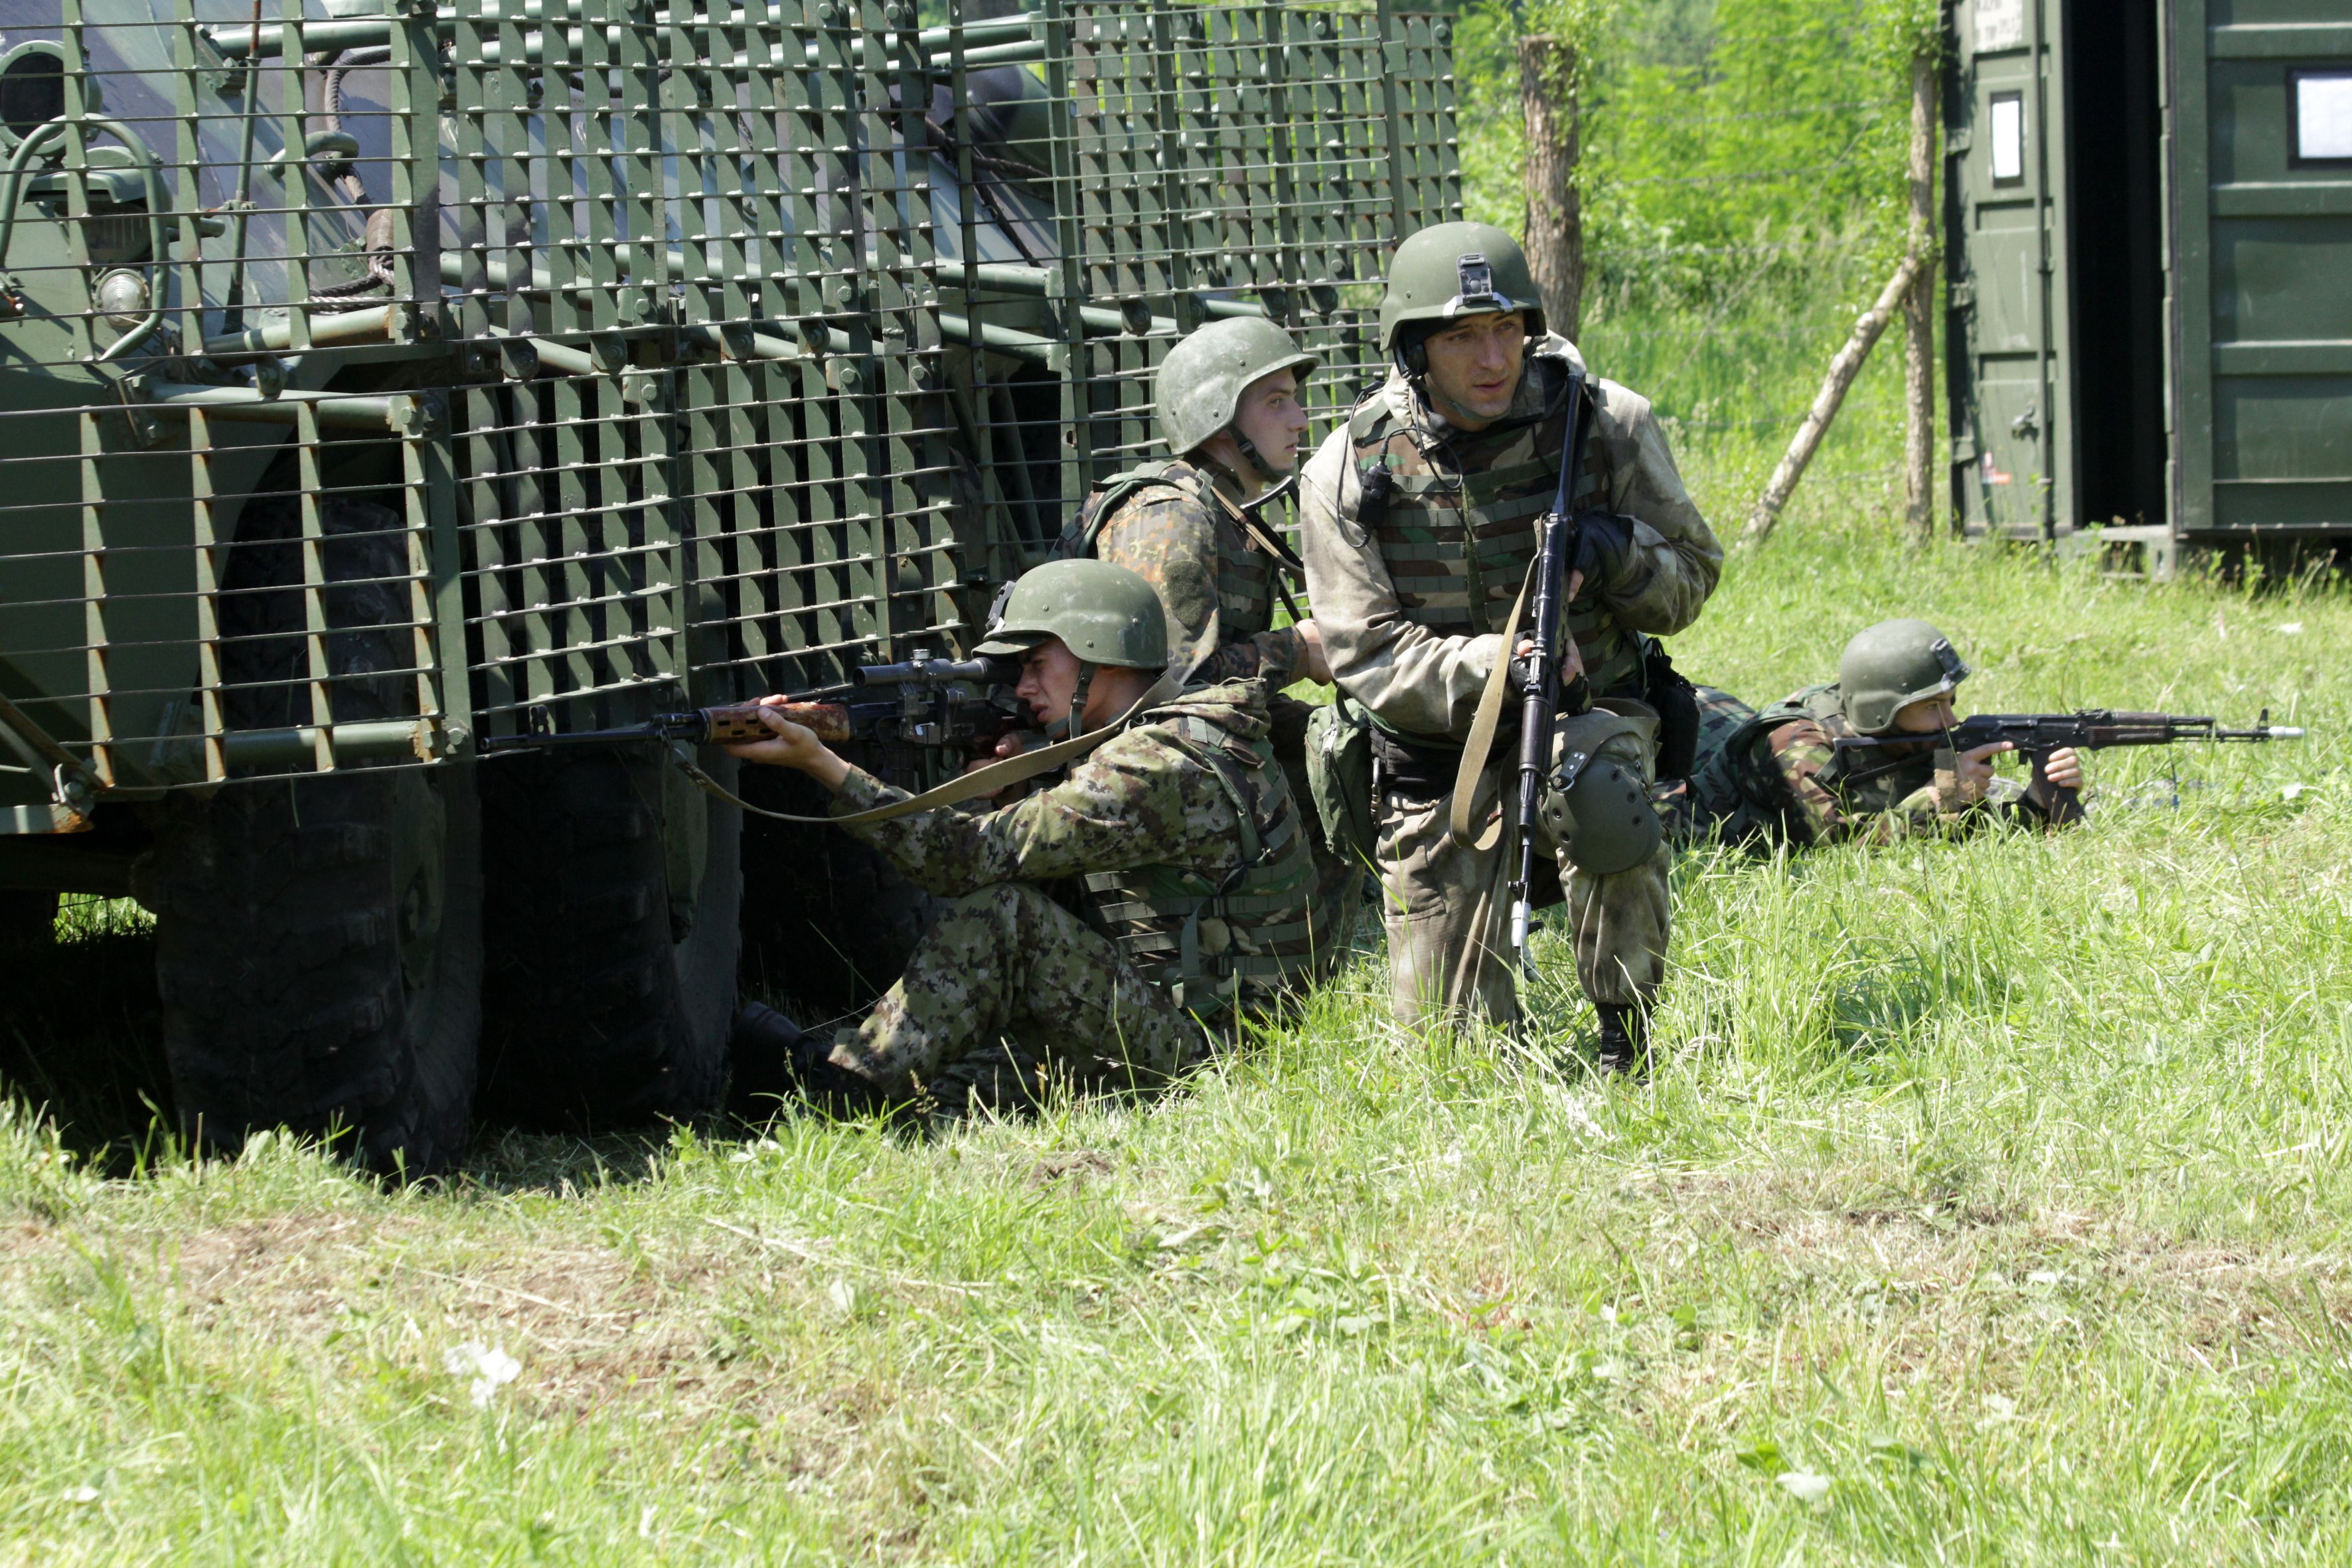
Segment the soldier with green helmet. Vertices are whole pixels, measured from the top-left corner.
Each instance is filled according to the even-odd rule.
[[[1155,380],[1157,428],[1171,457],[1130,468],[1096,486],[1056,549],[1063,556],[1091,556],[1127,567],[1153,584],[1166,606],[1174,644],[1172,662],[1193,681],[1212,682],[1236,676],[1266,676],[1276,690],[1297,679],[1329,679],[1312,622],[1276,627],[1275,614],[1289,552],[1254,515],[1250,505],[1295,471],[1298,443],[1308,424],[1299,394],[1319,362],[1279,326],[1260,317],[1214,320],[1171,347]]]
[[[1055,561],[1023,576],[978,651],[1020,660],[1019,694],[1051,734],[1098,738],[1059,781],[997,811],[887,813],[908,797],[840,758],[806,729],[771,710],[763,716],[775,739],[733,749],[743,759],[797,768],[834,793],[833,813],[921,888],[950,900],[890,990],[861,1024],[823,1039],[765,1008],[748,1008],[737,1029],[738,1062],[829,1106],[860,1112],[928,1100],[938,1116],[1032,1100],[1046,1075],[1094,1088],[1150,1088],[1208,1058],[1212,1041],[1329,968],[1334,911],[1318,906],[1298,805],[1271,756],[1263,680],[1244,678],[1189,689],[1171,666],[1164,615],[1151,586],[1126,569],[1093,561]]]
[[[1576,384],[1591,405],[1576,495],[1579,547],[1566,613],[1566,722],[1553,750],[1561,776],[1584,788],[1588,826],[1565,789],[1546,837],[1558,850],[1580,986],[1600,1009],[1603,1064],[1633,1071],[1646,1062],[1646,1024],[1667,951],[1669,850],[1622,797],[1647,790],[1659,755],[1659,716],[1677,684],[1654,639],[1690,625],[1717,584],[1722,550],[1686,493],[1648,402],[1618,384],[1588,376],[1574,345],[1549,331],[1523,254],[1508,235],[1488,226],[1454,222],[1418,231],[1397,248],[1382,308],[1380,338],[1393,372],[1317,453],[1301,479],[1302,557],[1327,655],[1339,686],[1372,715],[1379,866],[1385,880],[1394,1012],[1407,1025],[1446,1014],[1516,1019],[1518,998],[1504,924],[1505,886],[1519,857],[1501,814],[1502,776],[1517,740],[1498,740],[1475,778],[1468,835],[1454,831],[1453,796],[1483,691],[1497,662],[1515,657],[1505,638],[1559,482]]]
[[[1842,654],[1838,680],[1806,688],[1759,713],[1722,691],[1700,688],[1704,718],[1696,765],[1675,813],[1675,837],[1811,847],[1857,838],[1882,844],[1912,835],[1945,833],[1999,818],[2040,825],[2048,816],[2026,788],[1993,773],[1990,759],[2011,746],[2002,742],[1956,752],[1937,744],[1937,736],[1957,722],[1953,695],[1969,672],[1948,637],[1925,620],[1907,618],[1880,622],[1853,637]],[[1920,741],[1870,758],[1861,777],[1835,748],[1840,737],[1918,735]],[[2084,775],[2078,752],[2063,748],[2050,752],[2046,770],[2053,785],[2079,790]]]
[[[1294,680],[1330,680],[1316,626],[1290,600],[1283,574],[1298,567],[1292,552],[1258,515],[1257,504],[1296,471],[1300,437],[1308,426],[1301,390],[1319,362],[1271,320],[1244,317],[1215,320],[1174,344],[1160,367],[1155,383],[1157,429],[1171,457],[1130,468],[1097,486],[1056,548],[1065,556],[1098,558],[1135,571],[1158,590],[1169,617],[1176,668],[1199,684],[1250,676],[1265,679],[1276,756],[1307,816],[1311,849],[1331,901],[1352,909],[1362,874],[1356,861],[1332,850],[1311,805],[1306,758],[1310,706],[1280,693]],[[1291,625],[1276,625],[1278,601],[1291,610]]]

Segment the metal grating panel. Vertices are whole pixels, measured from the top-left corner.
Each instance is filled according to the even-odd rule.
[[[0,828],[47,828],[89,803],[242,773],[439,758],[481,736],[619,722],[660,707],[837,679],[847,663],[967,640],[998,584],[1040,557],[1084,487],[1149,447],[1150,373],[1178,333],[1219,312],[1265,311],[1325,356],[1314,405],[1336,415],[1377,375],[1370,318],[1393,237],[1460,210],[1444,24],[1377,7],[1051,0],[1033,15],[917,29],[908,0],[392,0],[384,15],[269,0],[0,0],[0,31],[46,80],[0,77],[9,292],[0,456]]]

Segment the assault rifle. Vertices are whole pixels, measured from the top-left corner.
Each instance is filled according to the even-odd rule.
[[[1960,752],[2005,741],[2030,761],[2030,793],[2054,824],[2073,823],[2084,816],[2077,790],[2053,784],[2047,773],[2048,756],[2058,749],[2096,750],[2113,747],[2166,745],[2183,742],[2257,742],[2302,739],[2306,731],[2303,728],[2270,725],[2266,708],[2252,727],[2238,730],[2221,728],[2212,717],[2092,710],[2065,714],[1974,714],[1944,731],[1899,735],[1840,737],[1832,744],[1837,758],[1877,754],[1883,760],[1840,771],[1840,783],[1853,783],[1882,775],[1906,764],[1916,752],[1885,758],[1892,748],[1934,744]]]
[[[1006,732],[1029,726],[1029,714],[1012,692],[1018,668],[1010,658],[943,659],[919,648],[906,663],[860,666],[849,682],[791,694],[791,700],[770,706],[782,717],[809,728],[827,744],[857,742],[986,750]],[[657,741],[723,745],[767,740],[772,734],[760,717],[759,702],[656,714],[644,722],[602,730],[490,738],[482,743],[486,751]]]
[[[1532,642],[1522,700],[1518,794],[1513,822],[1519,835],[1519,864],[1508,888],[1511,903],[1509,942],[1523,971],[1530,968],[1528,943],[1541,801],[1550,762],[1550,740],[1559,697],[1568,577],[1578,550],[1578,526],[1570,511],[1584,448],[1588,401],[1582,374],[1571,373],[1568,386],[1566,432],[1554,504],[1541,521],[1540,551],[1536,570]],[[1505,646],[1496,656],[1507,662],[1514,658],[1514,647]]]

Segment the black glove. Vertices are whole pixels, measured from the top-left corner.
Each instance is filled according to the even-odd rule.
[[[1559,699],[1561,711],[1571,713],[1582,712],[1590,707],[1590,687],[1582,671],[1569,673],[1563,658]],[[1515,689],[1524,696],[1532,687],[1534,679],[1533,659],[1528,656],[1515,655],[1508,662],[1508,677]]]
[[[1572,569],[1583,574],[1579,600],[1596,595],[1621,595],[1632,586],[1630,580],[1641,564],[1634,547],[1633,518],[1594,510],[1577,518],[1578,540]]]

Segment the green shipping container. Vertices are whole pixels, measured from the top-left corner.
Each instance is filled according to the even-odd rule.
[[[2352,532],[2352,0],[1954,0],[1944,98],[1952,500],[1972,531],[2044,538],[2098,524],[2149,526],[2201,544]]]

